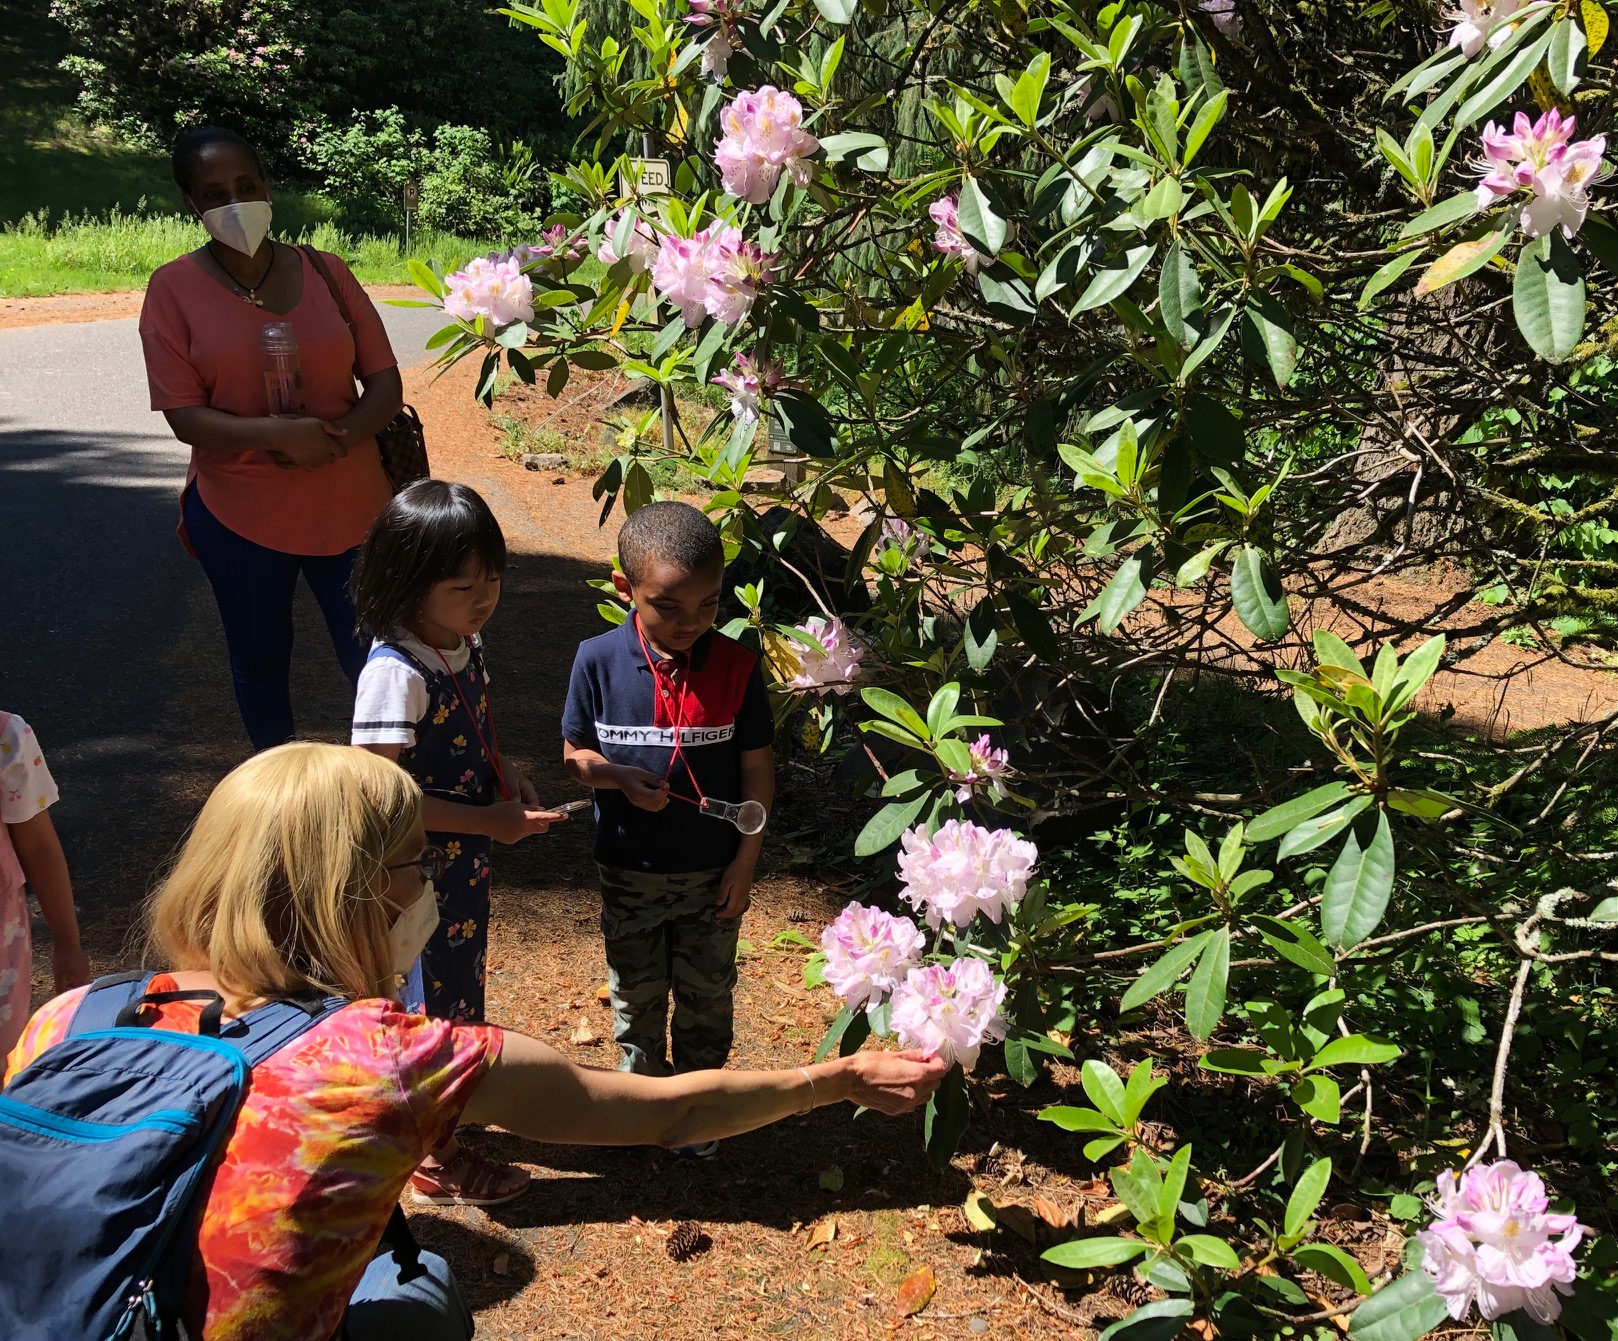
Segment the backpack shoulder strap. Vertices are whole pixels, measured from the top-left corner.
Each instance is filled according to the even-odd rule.
[[[68,1037],[113,1028],[121,1011],[128,1005],[145,995],[148,984],[156,975],[153,971],[136,970],[102,977],[92,982],[76,1010],[68,1030]]]
[[[257,1008],[228,1026],[220,1035],[238,1047],[251,1067],[255,1067],[348,1003],[344,997],[304,997],[278,1000]]]
[[[347,304],[329,268],[321,257],[317,249],[308,244],[300,244],[299,250],[305,253],[311,264],[323,281],[349,330],[356,347],[356,367],[358,355],[358,335],[357,328]]]

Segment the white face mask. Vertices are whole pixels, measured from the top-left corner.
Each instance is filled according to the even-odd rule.
[[[200,215],[200,222],[214,240],[248,256],[255,255],[268,232],[272,216],[271,202],[254,200],[238,202],[208,210]]]
[[[393,973],[403,975],[408,973],[438,927],[439,917],[435,888],[429,880],[417,901],[400,913],[391,926],[389,934]]]

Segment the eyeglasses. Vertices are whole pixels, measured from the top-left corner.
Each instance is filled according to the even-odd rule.
[[[384,870],[401,870],[415,868],[419,870],[424,881],[438,882],[442,878],[451,860],[446,850],[434,845],[427,845],[423,850],[419,858],[412,861],[385,866]]]

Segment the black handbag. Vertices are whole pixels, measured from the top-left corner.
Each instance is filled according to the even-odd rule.
[[[403,405],[396,415],[375,436],[382,467],[396,494],[413,482],[429,477],[430,471],[423,428],[419,416],[411,405]],[[357,344],[357,331],[347,304],[327,267],[315,247],[304,245],[300,249],[306,253],[311,263],[322,278]]]

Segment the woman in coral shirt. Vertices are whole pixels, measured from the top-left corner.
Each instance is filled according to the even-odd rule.
[[[208,244],[159,268],[150,279],[140,323],[153,410],[160,411],[193,454],[182,501],[181,537],[209,577],[222,617],[238,705],[254,749],[265,749],[293,738],[290,675],[293,596],[300,571],[320,605],[343,670],[353,683],[366,660],[347,586],[357,547],[392,492],[373,437],[397,412],[403,399],[400,374],[379,315],[342,260],[322,255],[354,318],[354,334],[305,250],[269,239],[271,187],[256,150],[233,131],[204,127],[181,136],[173,152],[173,173],[186,207],[210,232]],[[272,415],[261,340],[270,323],[287,323],[296,338],[303,404],[299,413]]]
[[[221,995],[227,1021],[268,1000],[312,992],[349,1001],[253,1069],[248,1095],[204,1187],[184,1315],[187,1334],[207,1341],[325,1341],[345,1322],[348,1341],[466,1341],[472,1321],[443,1259],[422,1252],[426,1276],[411,1279],[394,1247],[378,1255],[383,1231],[414,1169],[464,1121],[493,1124],[537,1141],[601,1145],[688,1145],[750,1131],[794,1114],[845,1100],[892,1115],[910,1111],[936,1090],[946,1064],[915,1053],[865,1051],[817,1064],[766,1071],[706,1070],[659,1079],[574,1064],[542,1042],[489,1025],[455,1023],[408,1013],[397,1000],[398,973],[411,965],[438,921],[432,879],[443,874],[444,853],[426,845],[418,786],[395,763],[350,747],[301,742],[256,755],[225,777],[208,800],[148,913],[153,945],[172,968],[148,982],[153,1027],[196,1033],[203,1017],[197,1002],[165,999],[175,990]],[[40,1007],[7,1061],[12,1080],[63,1041],[86,989],[76,989]],[[18,1255],[0,1253],[0,1317],[7,1316],[7,1272]],[[95,1205],[96,1188],[74,1187],[60,1194],[68,1205]]]

